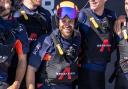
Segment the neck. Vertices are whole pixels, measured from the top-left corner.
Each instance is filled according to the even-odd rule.
[[[61,36],[65,39],[70,39],[72,37],[66,37],[63,35]]]
[[[66,36],[64,36],[61,32],[61,35],[64,39],[69,40],[72,38],[72,35]]]
[[[31,0],[23,0],[23,4],[29,9],[32,10],[34,10],[38,7],[34,5],[33,4],[31,1]]]
[[[93,12],[100,16],[103,15],[104,10],[104,6],[103,8],[99,8],[98,10],[92,10]]]

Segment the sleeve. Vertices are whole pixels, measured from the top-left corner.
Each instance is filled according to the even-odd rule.
[[[87,19],[87,17],[84,12],[83,10],[85,9],[81,10],[78,16],[78,22],[81,23],[85,23]]]
[[[81,33],[81,31],[88,30],[87,20],[87,16],[85,14],[83,10],[85,9],[81,10],[78,16],[78,21],[77,26],[80,31],[81,34],[83,35],[81,36],[85,36],[82,34],[84,32]]]
[[[89,29],[89,27],[86,22],[87,22],[87,17],[84,12],[83,10],[85,9],[81,10],[78,17],[78,24],[77,25],[79,26],[77,26],[80,32],[81,36],[81,40],[86,40],[83,38],[86,38],[86,31],[90,30]]]
[[[21,24],[19,24],[18,28],[16,30],[16,40],[17,38],[15,46],[16,48],[17,53],[19,54],[24,53],[22,54],[27,54],[29,51],[29,45],[28,36],[24,26]]]
[[[109,25],[110,23],[110,28],[112,31],[113,36],[112,37],[112,43],[111,52],[112,52],[117,49],[117,46],[119,42],[120,38],[115,32],[114,29],[114,24],[116,20],[117,17],[115,12],[111,11],[108,11],[108,15],[109,13],[111,17],[109,17],[109,22],[110,20]]]
[[[86,41],[87,43],[86,36],[86,31],[90,30],[89,29],[88,25],[86,24],[87,18],[88,17],[84,14],[83,10],[81,10],[78,16],[78,21],[77,26],[80,32],[81,36],[81,41],[82,41],[80,45],[80,51],[79,56],[81,60],[83,58],[85,53],[85,50],[87,47]]]
[[[16,40],[15,46],[17,54],[19,55],[23,54],[23,47],[22,49],[23,46],[20,40]]]
[[[29,62],[29,66],[30,65],[35,68],[38,69],[40,67],[42,60],[50,47],[51,47],[50,44],[51,44],[49,38],[47,37],[40,37],[42,38],[38,38],[40,39],[38,40],[36,45],[33,51],[30,56]]]

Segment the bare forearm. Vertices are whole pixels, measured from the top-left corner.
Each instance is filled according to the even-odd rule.
[[[26,58],[27,58],[25,54],[24,56],[19,59],[17,67],[15,80],[14,83],[18,85],[19,87],[21,83],[25,74],[26,70],[26,64],[27,66]]]
[[[34,68],[30,66],[28,66],[26,78],[26,81],[27,89],[35,89],[35,70],[36,72],[35,68]]]

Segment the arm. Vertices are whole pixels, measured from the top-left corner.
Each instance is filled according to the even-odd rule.
[[[124,33],[122,32],[122,24],[124,26],[128,25],[126,23],[128,23],[126,22],[126,16],[125,15],[122,15],[118,17],[117,20],[115,21],[114,30],[117,36],[118,36],[118,47],[119,47],[119,49],[121,48],[122,49],[124,50],[125,49],[126,49],[125,46],[128,46],[126,45],[127,44],[127,40],[124,38]],[[125,45],[125,46],[122,45]],[[126,28],[127,29],[127,28]],[[123,49],[124,48],[124,49]],[[123,53],[124,53],[124,52]]]
[[[16,72],[15,80],[12,85],[7,88],[8,89],[19,89],[21,83],[26,71],[27,61],[27,54],[29,50],[29,44],[27,34],[25,28],[24,29],[23,25],[19,24],[19,28],[18,26],[17,29],[15,31],[15,36],[17,40],[16,39],[15,47],[18,57],[18,62]]]
[[[20,85],[25,74],[27,62],[26,63],[27,57],[27,55],[25,54],[20,55],[18,57],[19,59],[16,71],[16,75],[15,80],[12,86],[14,85],[14,88],[11,89],[19,89]]]
[[[115,30],[120,39],[119,38],[119,42],[118,45],[120,58],[119,59],[119,63],[123,71],[123,72],[127,72],[126,68],[125,68],[128,64],[127,65],[128,58],[127,54],[128,56],[128,42],[126,38],[125,40],[125,35],[127,35],[128,35],[127,33],[125,34],[124,34],[122,30],[128,30],[127,29],[127,24],[126,16],[123,15],[119,17],[118,18],[115,24],[119,25],[119,27],[116,26],[117,29]],[[126,28],[124,29],[122,28],[122,24],[124,26],[126,26]]]
[[[26,59],[27,61],[27,54],[24,54],[22,48],[22,43],[18,40],[16,43],[16,49],[18,56],[18,65],[17,66],[15,79],[14,83],[9,87],[6,89],[19,89],[20,85],[25,74],[27,62]]]
[[[26,83],[27,89],[36,89],[35,87],[36,83],[35,85],[35,80],[36,78],[35,73],[38,69],[40,66],[42,62],[42,60],[49,47],[49,45],[47,44],[50,44],[45,42],[47,41],[42,40],[45,38],[40,39],[38,40],[36,45],[31,55],[30,56],[29,61],[29,65],[27,71],[26,79]]]
[[[122,70],[125,74],[128,79],[128,77],[127,73],[128,73],[127,69],[128,63],[127,64],[128,60],[128,42],[126,38],[125,40],[125,35],[128,35],[126,34],[128,33],[124,34],[122,30],[124,30],[122,29],[122,25],[125,26],[126,26],[127,21],[126,20],[126,16],[123,15],[119,17],[118,18],[115,23],[115,31],[118,36],[120,39],[118,41],[119,57],[118,60],[119,58],[118,63]],[[125,29],[126,31],[127,29],[128,28]]]
[[[30,65],[29,64],[27,71],[26,79],[26,83],[27,89],[35,89],[35,75],[36,69]]]
[[[126,16],[124,15],[120,15],[122,16],[119,16],[115,22],[114,29],[115,32],[120,38],[122,35],[121,29],[123,23],[124,25],[126,22]]]

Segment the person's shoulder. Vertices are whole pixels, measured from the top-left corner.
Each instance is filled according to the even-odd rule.
[[[21,23],[15,18],[14,18],[12,23],[13,25],[14,31],[16,32],[20,32],[18,33],[25,31],[26,30],[24,25]]]
[[[44,43],[50,45],[51,43],[51,39],[49,34],[45,34],[45,35],[40,36],[38,40],[37,41],[41,42],[43,45]]]
[[[90,8],[86,8],[84,7],[79,11],[82,12],[87,11],[88,10],[89,12]]]
[[[81,37],[80,31],[76,29],[74,29],[74,37],[79,38]]]
[[[13,14],[14,19],[15,18],[19,18],[21,16],[20,11],[16,10]]]
[[[21,6],[13,12],[13,17],[16,18],[20,18],[22,16],[22,12],[24,12],[26,15],[28,12],[27,7],[25,7],[22,3]]]
[[[86,14],[88,10],[89,12],[89,8],[82,8],[79,13],[78,18],[78,19],[79,22],[83,22],[83,20],[86,21],[87,19],[87,15]]]
[[[105,11],[106,15],[110,16],[108,17],[116,18],[116,14],[115,11],[113,11],[109,9],[105,8]]]
[[[41,7],[38,7],[39,12],[47,16],[47,17],[51,16],[50,12],[46,9],[40,6]]]

